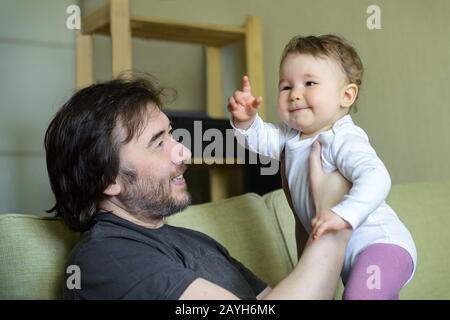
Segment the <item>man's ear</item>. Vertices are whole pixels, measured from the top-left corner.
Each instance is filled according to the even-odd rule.
[[[344,89],[341,101],[341,107],[345,108],[349,108],[355,101],[358,94],[358,86],[352,83],[345,86]]]
[[[112,184],[108,185],[108,186],[104,191],[103,193],[109,196],[114,196],[118,195],[121,191],[121,187],[117,180]]]

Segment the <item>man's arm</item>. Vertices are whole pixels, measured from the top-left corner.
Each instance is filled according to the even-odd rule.
[[[346,229],[325,234],[319,240],[313,241],[310,237],[307,243],[298,263],[290,274],[271,290],[267,288],[259,294],[264,300],[285,299],[333,299],[337,283],[343,263],[345,250],[352,231]],[[310,158],[310,168],[311,190],[315,200],[316,208],[330,208],[340,201],[349,189],[348,182],[337,172],[327,175],[323,173],[320,157],[320,146],[315,145],[312,150]],[[203,279],[195,279],[180,298],[185,299],[238,299],[235,295],[223,288]]]
[[[209,281],[202,278],[198,278],[189,285],[179,299],[182,300],[238,300],[239,298],[229,291]]]
[[[268,287],[258,295],[258,299],[265,300],[301,300],[324,299],[333,299],[343,262],[345,249],[351,233],[349,230],[342,230],[337,232],[324,234],[319,240],[313,241],[310,238],[298,263],[292,272],[277,285],[272,289]],[[191,283],[179,299],[194,300],[234,300],[239,298],[234,294],[223,288],[211,282],[201,278],[198,278]]]

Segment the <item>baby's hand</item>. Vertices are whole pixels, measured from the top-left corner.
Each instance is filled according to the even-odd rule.
[[[232,115],[234,125],[241,129],[246,129],[250,126],[254,119],[257,113],[257,111],[262,101],[262,97],[254,97],[251,92],[251,88],[249,80],[247,76],[243,76],[243,86],[242,91],[236,91],[229,99],[228,109]]]
[[[351,225],[346,221],[334,213],[330,210],[324,210],[316,212],[316,217],[312,220],[312,228],[313,226],[312,235],[314,240],[318,239],[323,234],[328,231],[336,231],[341,230],[347,228],[351,229]]]

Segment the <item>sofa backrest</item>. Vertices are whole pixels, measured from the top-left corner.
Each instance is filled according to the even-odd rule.
[[[74,244],[78,241],[79,234],[67,230],[60,219],[51,218],[33,215],[17,214],[0,214],[0,299],[57,299],[62,297],[62,281],[64,266],[69,253]]]
[[[255,194],[248,194],[212,203],[192,206],[183,212],[167,219],[169,224],[195,229],[206,233],[228,248],[231,254],[272,286],[277,283],[290,271],[297,260],[294,231],[294,220],[282,191],[278,190],[261,197]],[[20,214],[0,214],[0,299],[53,299],[61,297],[63,268],[70,251],[79,238],[79,234],[67,230],[59,219]],[[431,182],[393,186],[388,201],[411,232],[416,243],[418,254],[418,263],[415,278],[402,290],[401,299],[450,299],[450,272],[448,268],[450,264],[450,182]]]
[[[418,261],[415,275],[411,282],[401,291],[401,299],[450,299],[450,186],[450,182],[423,182],[419,183],[397,185],[393,186],[387,202],[394,208],[400,218],[409,229],[415,241],[418,255]]]
[[[283,243],[289,255],[290,260],[292,269],[297,263],[297,250],[295,236],[295,220],[291,209],[286,198],[282,189],[279,189],[266,194],[263,197],[264,200],[268,209],[271,211],[275,218],[279,232],[282,236]]]
[[[248,193],[243,195],[215,202],[192,206],[180,214],[168,218],[167,222],[172,225],[185,227],[206,233],[227,248],[231,255],[241,262],[258,276],[272,286],[279,282],[292,269],[292,265],[287,248],[275,217],[272,211],[268,209],[263,198],[256,194]]]
[[[79,238],[79,234],[66,229],[60,219],[51,218],[33,215],[17,214],[0,214],[0,299],[57,299],[62,297],[62,282],[65,262],[71,250]],[[229,250],[232,255],[270,285],[275,285],[291,270],[292,264],[277,222],[273,212],[267,208],[263,198],[255,194],[247,194],[240,196],[211,203],[191,206],[183,212],[167,219],[168,224],[189,228],[203,232],[215,239]]]

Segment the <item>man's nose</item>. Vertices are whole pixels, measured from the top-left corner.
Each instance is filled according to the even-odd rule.
[[[191,158],[192,155],[190,150],[187,148],[182,144],[178,142],[175,142],[175,144],[171,151],[171,159],[174,164],[178,165]]]

